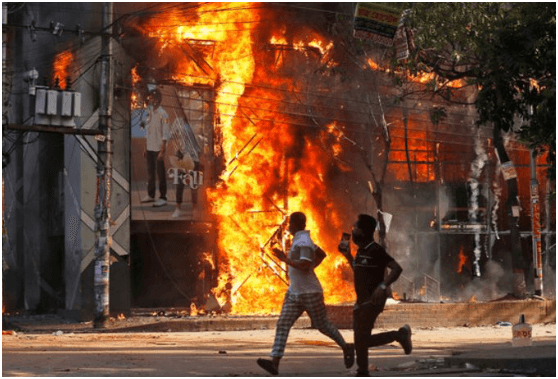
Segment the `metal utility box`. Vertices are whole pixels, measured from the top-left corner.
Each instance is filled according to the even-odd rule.
[[[70,91],[63,91],[44,88],[38,88],[35,95],[34,120],[34,124],[39,125],[44,125],[70,127],[75,127],[75,117],[81,117],[81,93]]]

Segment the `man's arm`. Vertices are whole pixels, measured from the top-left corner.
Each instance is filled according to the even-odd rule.
[[[388,286],[395,282],[399,277],[401,274],[403,270],[401,266],[394,260],[391,260],[386,266],[390,269],[389,273],[385,278],[383,282]]]
[[[163,139],[161,145],[160,150],[157,157],[159,160],[163,160],[166,152],[166,149],[167,141]]]
[[[284,252],[276,248],[273,251],[274,255],[280,260],[284,262],[288,265],[295,268],[303,270],[308,270],[312,268],[313,264],[312,260],[300,259],[292,259],[286,256]],[[300,249],[308,249],[307,253],[312,254],[312,249],[309,247],[300,247]],[[301,256],[304,255],[302,250],[301,252]]]
[[[384,301],[387,296],[386,290],[388,286],[397,280],[403,271],[401,266],[394,260],[387,263],[387,267],[389,268],[389,274],[385,277],[383,282],[378,285],[372,294],[371,302],[375,304],[379,304],[380,302]]]
[[[354,259],[351,253],[350,246],[349,244],[344,244],[342,241],[338,246],[338,250],[347,260],[351,268],[353,268],[353,259]]]

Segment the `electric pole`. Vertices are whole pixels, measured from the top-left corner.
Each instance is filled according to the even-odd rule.
[[[7,81],[8,69],[6,53],[7,43],[6,29],[8,24],[8,3],[2,1],[2,146],[4,146],[4,134],[5,130],[4,128],[8,126],[8,116],[4,117],[4,105],[8,100],[9,94],[7,87],[8,79]],[[6,175],[6,171],[4,165],[4,152],[2,152],[2,330],[4,330],[4,265],[5,247],[4,238],[6,235],[6,231],[4,223],[4,210],[5,206],[4,187],[4,182]]]
[[[543,292],[543,276],[541,246],[540,214],[539,185],[536,173],[536,160],[535,153],[532,149],[530,152],[530,168],[531,172],[530,191],[531,209],[532,231],[533,264],[534,272],[534,283],[535,295],[542,296]]]
[[[94,301],[95,305],[94,316],[94,328],[104,328],[109,318],[109,285],[110,263],[110,190],[112,166],[111,135],[111,108],[112,104],[111,53],[112,15],[113,11],[112,2],[105,2],[102,6],[101,54],[100,58],[101,68],[99,92],[100,96],[99,127],[100,134],[97,138],[97,185],[95,210],[96,230],[95,258],[94,267]]]

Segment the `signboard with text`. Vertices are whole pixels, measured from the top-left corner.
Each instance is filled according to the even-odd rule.
[[[367,39],[388,46],[393,46],[395,36],[402,13],[399,9],[378,3],[367,3],[357,3],[354,21],[354,37],[361,39]]]

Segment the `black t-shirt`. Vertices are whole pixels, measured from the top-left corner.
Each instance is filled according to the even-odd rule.
[[[394,260],[386,251],[383,247],[374,242],[366,247],[358,250],[353,262],[355,289],[357,297],[357,303],[361,303],[370,299],[372,294],[376,288],[384,279],[384,274],[388,263]]]

